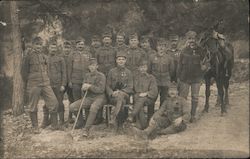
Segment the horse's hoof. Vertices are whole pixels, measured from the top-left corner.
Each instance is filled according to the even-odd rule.
[[[208,113],[208,109],[206,108],[205,107],[202,111],[202,113]]]
[[[221,113],[221,117],[224,117],[228,114],[226,113],[228,112],[224,111],[222,112]]]

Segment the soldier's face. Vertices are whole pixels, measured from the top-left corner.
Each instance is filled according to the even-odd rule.
[[[178,94],[177,89],[171,89],[173,88],[169,89],[169,96],[172,97],[176,97]]]
[[[80,41],[82,42],[78,42],[76,45],[77,50],[84,50],[82,49],[86,46],[85,45],[84,41]]]
[[[57,45],[53,44],[52,44],[50,45],[49,46],[49,51],[51,55],[52,55],[56,54],[57,49]]]
[[[107,46],[111,45],[112,41],[111,38],[107,37],[106,36],[103,40],[103,44],[106,46]]]
[[[146,73],[148,69],[148,66],[147,65],[143,65],[139,67],[139,71],[142,73]]]
[[[91,44],[93,47],[100,47],[101,46],[101,42],[99,41],[92,41]]]
[[[34,50],[38,52],[42,50],[42,46],[43,47],[41,42],[36,42],[35,44],[34,42],[33,48],[34,46]]]
[[[150,44],[149,41],[145,41],[141,43],[142,48],[150,48]]]
[[[95,72],[97,70],[98,66],[97,64],[92,64],[88,66],[88,67],[90,71],[91,72]]]
[[[165,46],[163,45],[158,45],[157,47],[157,51],[158,55],[163,55],[165,52]]]
[[[131,40],[130,38],[129,43],[132,48],[138,47],[139,41],[138,39],[134,38],[132,39]]]
[[[124,67],[126,62],[126,58],[124,57],[117,57],[116,60],[117,65],[120,66]]]
[[[125,43],[125,40],[123,36],[117,36],[116,39],[116,43],[119,45],[121,45]]]
[[[188,37],[187,41],[190,47],[195,47],[196,43],[196,37],[192,36]]]
[[[69,52],[71,50],[71,46],[67,44],[66,43],[63,47],[63,49],[65,52]]]
[[[172,40],[171,43],[171,47],[173,48],[177,48],[178,42],[177,40]]]

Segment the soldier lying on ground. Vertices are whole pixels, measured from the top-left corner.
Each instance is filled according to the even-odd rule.
[[[133,127],[133,130],[136,136],[141,138],[146,139],[153,137],[158,134],[171,134],[180,132],[185,130],[186,129],[186,125],[183,120],[182,118],[184,114],[183,111],[183,107],[187,106],[186,105],[186,100],[183,98],[177,95],[177,89],[175,85],[171,85],[169,89],[169,96],[163,103],[158,111],[154,113],[154,114],[149,123],[149,125],[146,129],[142,130],[136,129],[138,128]]]

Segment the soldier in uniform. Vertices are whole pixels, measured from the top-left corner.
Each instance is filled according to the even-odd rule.
[[[52,88],[54,93],[57,98],[59,104],[58,106],[59,124],[60,126],[63,125],[64,121],[64,110],[63,97],[66,84],[67,81],[66,66],[64,59],[60,54],[57,48],[58,47],[56,39],[52,40],[50,43],[49,48],[49,59],[48,57],[49,65],[48,70],[50,82]]]
[[[171,82],[173,82],[173,81],[177,83],[177,75],[176,77],[178,63],[180,55],[181,50],[178,49],[178,43],[179,39],[178,35],[173,34],[169,36],[170,43],[171,41],[170,47],[167,51],[167,54],[171,56],[174,60],[174,70],[173,75],[171,79]]]
[[[106,82],[106,78],[104,74],[98,71],[97,70],[98,66],[97,61],[94,57],[90,59],[90,64],[88,67],[90,71],[84,78],[83,83],[81,89],[84,93],[87,93],[85,99],[83,103],[83,107],[81,108],[90,109],[83,132],[83,136],[87,136],[89,135],[89,131],[92,125],[93,125],[96,118],[97,113],[102,107],[106,102],[105,89]],[[80,99],[70,105],[70,112],[75,112],[73,113],[77,115],[77,113],[80,107],[82,100]]]
[[[150,56],[149,61],[149,73],[153,74],[155,77],[157,81],[158,89],[159,95],[160,93],[160,104],[161,106],[163,102],[166,98],[168,94],[168,86],[170,83],[170,81],[174,71],[174,62],[172,57],[166,54],[166,50],[165,41],[163,38],[160,38],[157,43],[157,54],[153,55]]]
[[[24,59],[24,61],[22,69],[22,76],[25,82],[26,80],[27,82],[27,90],[29,94],[29,102],[28,106],[33,129],[35,133],[39,133],[38,125],[37,112],[37,105],[41,95],[45,101],[46,106],[48,107],[51,119],[52,125],[51,123],[52,129],[57,129],[58,120],[57,119],[57,114],[58,102],[56,97],[50,85],[50,81],[49,81],[47,65],[48,65],[47,57],[42,53],[42,48],[43,42],[41,38],[37,37],[33,39],[33,46],[32,53],[28,54],[27,55]]]
[[[191,88],[191,95],[192,99],[191,101],[192,105],[191,110],[191,115],[190,122],[191,122],[195,121],[196,109],[198,105],[199,92],[203,75],[201,67],[201,63],[204,58],[204,50],[196,44],[197,38],[197,33],[193,31],[188,31],[186,34],[187,42],[188,46],[185,47],[182,51],[180,55],[180,57],[177,74],[178,80],[180,84],[180,96],[181,96],[187,99],[187,98],[189,91],[190,86]]]
[[[116,52],[122,51],[127,52],[125,51],[129,48],[128,47],[125,43],[125,33],[121,31],[119,31],[116,36],[116,48],[115,46]]]
[[[103,35],[103,46],[96,52],[96,56],[99,66],[99,71],[103,73],[106,77],[111,68],[115,67],[115,50],[112,46],[112,34],[109,32],[105,32]]]
[[[97,51],[102,45],[100,37],[98,35],[94,35],[91,40],[91,45],[90,49],[91,55],[92,57],[96,57],[96,53]]]
[[[177,90],[175,85],[170,85],[169,88],[169,96],[163,103],[158,111],[154,113],[154,114],[150,120],[149,125],[146,129],[142,130],[138,129],[134,127],[133,130],[135,133],[135,135],[139,137],[144,139],[148,139],[149,137],[153,137],[158,134],[164,135],[169,134],[177,133],[185,130],[186,129],[186,125],[182,118],[183,118],[184,113],[182,108],[186,106],[186,101],[183,97],[177,96]]]
[[[139,62],[143,57],[144,54],[145,56],[145,51],[139,47],[139,39],[137,34],[135,33],[134,33],[129,36],[129,47],[127,51],[126,57],[127,57],[126,67],[130,70],[131,70],[133,74],[137,74],[135,73],[138,72],[138,66]]]
[[[146,60],[148,60],[150,55],[155,54],[156,54],[156,51],[151,48],[150,42],[149,39],[150,41],[149,37],[145,36],[142,36],[140,41],[140,45],[143,50],[145,51],[145,55],[143,55]]]
[[[129,102],[129,95],[132,94],[133,90],[133,77],[132,72],[125,67],[126,61],[126,54],[123,52],[118,52],[116,56],[116,59],[117,67],[114,68],[110,70],[108,75],[107,78],[106,90],[109,100],[111,104],[115,105],[114,112],[112,115],[112,119],[111,123],[113,124],[117,124],[118,128],[122,125],[126,117],[125,111],[123,105]]]
[[[146,128],[149,121],[153,114],[152,114],[155,102],[157,98],[158,92],[157,83],[155,77],[152,75],[147,73],[148,68],[148,64],[146,60],[141,60],[139,66],[139,72],[134,78],[134,105],[132,113],[130,114],[129,121],[133,121],[133,118],[136,117],[136,121],[139,129],[144,129]],[[146,117],[144,111],[144,106],[147,106],[148,111],[147,118]]]
[[[74,51],[71,55],[69,59],[68,68],[69,68],[68,72],[69,82],[69,87],[72,88],[73,97],[74,101],[81,99],[82,92],[81,90],[83,78],[85,77],[87,72],[89,72],[88,69],[89,60],[91,55],[90,56],[90,51],[88,47],[86,46],[85,45],[85,40],[81,38],[80,39],[76,41],[76,51]],[[81,128],[83,125],[83,116],[81,111],[80,116],[78,122],[77,120],[76,128]]]
[[[74,51],[72,46],[72,42],[67,40],[65,42],[64,40],[63,47],[63,55],[65,62],[66,68],[66,72],[67,80],[65,88],[64,93],[66,92],[68,97],[69,103],[70,104],[74,102],[72,90],[73,89],[69,87],[69,76],[68,78],[69,72],[68,74],[69,70],[68,65],[69,64],[70,56],[73,52]],[[73,122],[72,115],[73,114],[69,113],[68,120],[69,122]]]

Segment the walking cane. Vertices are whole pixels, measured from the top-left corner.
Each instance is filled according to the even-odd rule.
[[[71,131],[71,135],[72,134],[74,130],[78,119],[80,114],[80,112],[82,109],[83,103],[85,99],[88,92],[88,89],[85,93],[80,105],[77,115],[77,116],[72,129]]]

